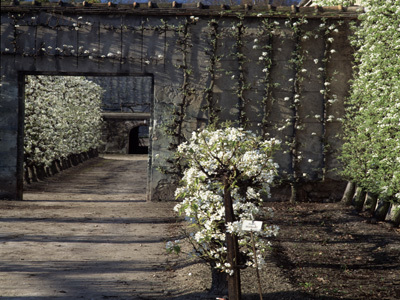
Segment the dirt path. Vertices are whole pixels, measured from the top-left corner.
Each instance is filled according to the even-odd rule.
[[[209,269],[182,256],[167,255],[165,251],[165,241],[180,238],[178,228],[185,222],[177,222],[172,209],[175,203],[167,202],[146,202],[146,156],[107,156],[90,160],[42,182],[30,185],[24,194],[25,201],[0,201],[0,298],[13,300],[92,299],[214,300],[215,296],[208,294],[211,278]],[[400,229],[391,228],[382,223],[374,224],[367,218],[353,213],[352,208],[336,203],[308,203],[268,202],[267,206],[274,208],[275,214],[271,222],[280,226],[280,234],[273,241],[272,251],[266,253],[266,266],[260,274],[265,300],[300,300],[377,299],[394,300],[400,299]],[[243,300],[259,300],[257,282],[254,268],[241,271]]]
[[[167,202],[146,202],[146,156],[105,156],[88,161],[45,180],[26,187],[23,201],[0,201],[0,299],[41,299],[162,299],[177,300],[216,299],[207,292],[211,282],[210,269],[185,257],[166,255],[165,244],[167,240],[179,238],[179,227],[183,224],[177,222],[172,209],[175,203]],[[270,260],[267,268],[262,274],[264,289],[270,299],[309,299],[299,294],[299,289],[293,287],[274,262]],[[254,270],[248,270],[242,274],[243,299],[259,299]]]
[[[108,157],[92,159],[82,165],[70,169],[43,182],[33,184],[27,188],[24,194],[24,201],[0,201],[0,299],[160,299],[165,295],[163,273],[166,264],[165,243],[169,223],[174,222],[171,203],[150,203],[145,201],[146,191],[146,156]]]

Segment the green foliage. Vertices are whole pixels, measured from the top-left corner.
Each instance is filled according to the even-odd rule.
[[[378,194],[387,199],[391,198],[396,202],[400,202],[400,67],[400,0],[370,0],[362,2],[366,12],[360,16],[361,25],[356,28],[353,44],[357,50],[355,57],[356,67],[347,110],[345,123],[344,144],[341,158],[345,165],[343,174],[349,179],[367,191]],[[328,4],[327,1],[321,1],[317,4]],[[341,5],[341,1],[329,1]]]
[[[66,157],[71,154],[78,154],[96,148],[99,144],[101,136],[101,112],[100,108],[102,92],[101,87],[96,84],[81,77],[51,76],[28,76],[25,90],[25,136],[24,141],[25,161],[26,165],[50,165],[54,160]]]

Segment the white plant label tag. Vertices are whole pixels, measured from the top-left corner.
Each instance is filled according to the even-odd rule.
[[[247,231],[260,231],[262,230],[262,226],[263,222],[261,221],[243,220],[242,226],[242,230]]]

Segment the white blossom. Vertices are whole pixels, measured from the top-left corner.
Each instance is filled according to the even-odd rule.
[[[101,118],[100,107],[103,90],[96,84],[82,77],[56,76],[28,76],[25,90],[26,94],[25,101],[25,137],[24,146],[26,163],[36,165],[49,165],[56,159],[66,157],[70,154],[84,152],[99,145],[101,134]]]
[[[189,162],[189,166],[185,171],[182,179],[183,185],[176,190],[175,196],[183,201],[174,206],[174,210],[185,215],[185,219],[196,225],[196,232],[189,236],[197,246],[196,251],[199,256],[214,260],[217,268],[229,274],[234,272],[226,259],[225,232],[229,232],[238,236],[240,246],[250,243],[247,235],[241,229],[241,220],[246,219],[254,220],[258,216],[271,212],[268,210],[264,211],[261,206],[262,198],[262,193],[269,195],[272,182],[278,166],[270,157],[272,150],[281,143],[275,139],[261,140],[252,133],[241,128],[229,127],[213,131],[205,130],[193,132],[190,140],[179,145],[177,151],[179,155]],[[233,200],[233,209],[237,221],[224,225],[225,216],[224,197],[224,190],[220,183],[222,179],[219,174],[226,172],[234,172],[236,177],[235,181],[238,186],[246,182],[246,178],[252,178],[252,184],[245,187],[243,194],[238,187],[231,188],[231,196]],[[270,237],[277,229],[271,226],[266,226],[263,232],[255,234],[257,241],[257,248],[263,251],[268,247],[269,243],[260,237]],[[242,247],[241,251],[248,254],[251,247]],[[252,258],[249,258],[249,265],[253,266]],[[260,265],[264,264],[262,257],[260,257]]]

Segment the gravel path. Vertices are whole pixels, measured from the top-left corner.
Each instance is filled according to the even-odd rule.
[[[165,240],[169,224],[176,221],[172,216],[172,203],[146,203],[146,176],[147,156],[107,156],[102,158],[96,158],[39,183],[35,183],[25,189],[24,201],[0,201],[0,299],[144,299],[149,298],[158,299],[164,296],[164,280],[162,275],[166,265]]]
[[[216,299],[206,291],[210,286],[211,277],[210,270],[205,266],[182,257],[166,254],[165,245],[167,240],[180,238],[179,229],[182,223],[177,222],[172,209],[175,203],[167,202],[146,202],[147,168],[147,156],[105,156],[93,159],[40,182],[25,187],[24,201],[0,201],[0,298],[13,300],[44,299],[162,299],[177,300]],[[309,298],[302,295],[298,287],[293,287],[269,253],[267,258],[268,264],[261,274],[265,299],[276,300],[304,300]],[[259,299],[254,268],[242,272],[242,300]]]

